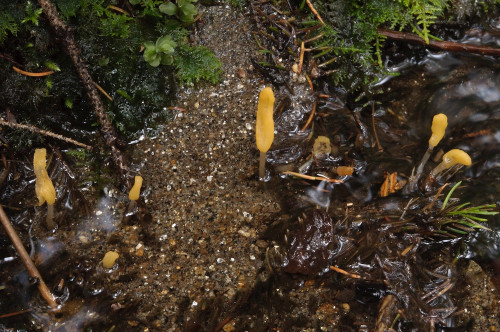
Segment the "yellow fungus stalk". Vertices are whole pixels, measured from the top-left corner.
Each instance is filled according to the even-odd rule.
[[[140,194],[140,190],[142,185],[143,179],[141,176],[135,176],[135,180],[134,184],[129,193],[129,199],[133,201],[137,200],[139,198]]]
[[[265,87],[259,95],[258,107],[256,121],[256,144],[260,152],[259,175],[260,179],[265,179],[265,155],[273,143],[274,137],[274,128],[273,111],[275,98],[272,89],[269,87]]]
[[[51,180],[48,175],[46,168],[46,149],[36,149],[33,160],[35,176],[36,174],[35,190],[39,203],[38,205],[41,205],[46,202],[48,207],[46,221],[49,228],[54,228],[55,224],[53,220],[54,218],[54,208],[53,206],[55,202],[56,194],[54,186]]]
[[[462,150],[458,149],[453,149],[443,155],[442,162],[433,169],[430,174],[431,177],[434,177],[441,172],[449,168],[458,164],[460,165],[469,166],[471,165],[471,158],[467,153]]]
[[[432,125],[431,128],[432,134],[429,140],[429,146],[431,147],[435,147],[440,141],[444,136],[448,123],[447,122],[447,117],[444,113],[439,113],[433,117]]]

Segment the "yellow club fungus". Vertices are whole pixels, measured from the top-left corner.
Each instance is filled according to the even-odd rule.
[[[111,269],[114,265],[116,260],[119,258],[119,254],[116,252],[112,251],[108,251],[104,256],[102,263],[103,267],[107,269]]]
[[[266,87],[260,92],[259,97],[256,121],[256,144],[260,152],[259,177],[261,180],[265,179],[265,170],[266,154],[273,142],[274,138],[274,128],[273,111],[275,98],[272,90],[270,87]]]
[[[431,130],[432,134],[429,140],[429,145],[420,163],[417,168],[416,173],[411,175],[408,182],[403,191],[404,194],[408,194],[416,190],[418,181],[431,154],[434,147],[437,146],[444,136],[448,124],[447,121],[447,117],[444,113],[439,113],[434,116],[432,121]]]
[[[444,136],[448,123],[447,122],[447,117],[444,113],[439,113],[433,117],[433,120],[431,128],[432,134],[429,140],[429,146],[431,147],[435,147],[441,140]]]
[[[52,182],[49,177],[46,168],[46,148],[36,149],[35,152],[33,161],[34,167],[34,171],[36,176],[35,189],[36,194],[39,201],[38,205],[42,205],[43,203],[47,202],[48,212],[47,210],[46,222],[49,228],[55,228],[54,217],[54,206],[56,195],[55,189]]]
[[[129,193],[129,198],[131,201],[135,201],[139,198],[140,194],[140,190],[142,185],[143,179],[141,176],[135,176],[135,180],[134,184]]]
[[[140,196],[140,192],[143,181],[143,178],[140,176],[135,176],[134,184],[130,190],[128,196],[130,200],[125,216],[125,218],[127,218],[132,215],[137,205],[137,200],[138,200]]]
[[[458,149],[452,149],[443,155],[442,162],[435,167],[430,173],[430,177],[436,177],[437,174],[456,165],[471,166],[471,158],[467,153],[462,150]]]

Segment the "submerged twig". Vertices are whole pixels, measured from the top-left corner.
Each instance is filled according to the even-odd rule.
[[[11,240],[21,259],[29,273],[31,277],[39,279],[38,288],[42,296],[45,300],[52,308],[56,309],[58,305],[56,302],[54,297],[47,286],[43,280],[41,275],[35,265],[31,259],[22,242],[15,231],[2,206],[0,204],[0,220]]]
[[[500,48],[494,48],[483,46],[474,45],[448,41],[443,41],[429,40],[429,43],[427,45],[421,37],[416,34],[384,29],[378,29],[377,32],[382,35],[392,39],[404,41],[409,42],[414,42],[435,48],[447,51],[459,52],[463,52],[500,57]]]
[[[13,122],[8,122],[0,119],[0,125],[4,125],[13,128],[26,130],[46,136],[52,137],[81,147],[85,148],[92,151],[92,147],[83,143],[81,143],[77,141],[49,131],[43,130],[33,126],[24,124],[21,124]]]

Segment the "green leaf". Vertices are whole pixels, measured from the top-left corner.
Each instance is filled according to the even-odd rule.
[[[130,4],[135,5],[139,4],[141,1],[142,0],[129,0]]]
[[[174,49],[177,45],[168,34],[157,39],[156,44],[156,52],[160,53],[161,52],[168,54],[172,54],[175,50]]]
[[[145,48],[143,56],[146,62],[148,62],[151,66],[156,67],[160,64],[161,59],[160,55],[156,52],[156,49],[153,43],[149,42],[145,42]]]
[[[161,4],[159,7],[159,11],[167,15],[176,15],[177,13],[178,8],[177,7],[174,3],[170,2],[169,2],[165,4]]]
[[[184,6],[180,7],[181,14],[180,16],[180,20],[184,22],[188,22],[193,21],[194,17],[197,13],[197,10],[195,6],[194,5],[190,3],[186,3]]]
[[[163,54],[161,57],[161,64],[164,65],[171,65],[173,63],[173,59],[172,55],[168,54]]]

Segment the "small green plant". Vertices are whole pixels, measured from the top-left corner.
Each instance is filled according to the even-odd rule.
[[[156,43],[149,41],[144,43],[145,50],[144,51],[144,60],[154,67],[158,67],[160,64],[165,65],[171,65],[173,62],[173,53],[175,52],[175,48],[177,44],[168,34],[157,39]]]
[[[470,203],[469,202],[454,206],[452,205],[448,206],[448,203],[454,191],[460,186],[461,181],[454,185],[447,195],[442,205],[441,210],[445,217],[439,220],[440,226],[452,224],[448,229],[449,230],[459,234],[465,234],[474,229],[481,229],[490,230],[489,228],[479,223],[488,221],[482,216],[491,216],[496,215],[500,212],[492,211],[496,206],[495,204],[485,204],[477,206],[469,207]]]
[[[25,11],[26,15],[24,19],[20,22],[23,24],[28,23],[30,22],[36,26],[38,26],[38,18],[41,14],[43,9],[39,8],[37,10],[29,0],[26,4]]]
[[[176,0],[176,3],[170,1],[159,6],[159,11],[164,14],[172,16],[176,16],[180,21],[188,23],[194,21],[194,16],[198,13],[196,8],[193,4],[198,0]]]

